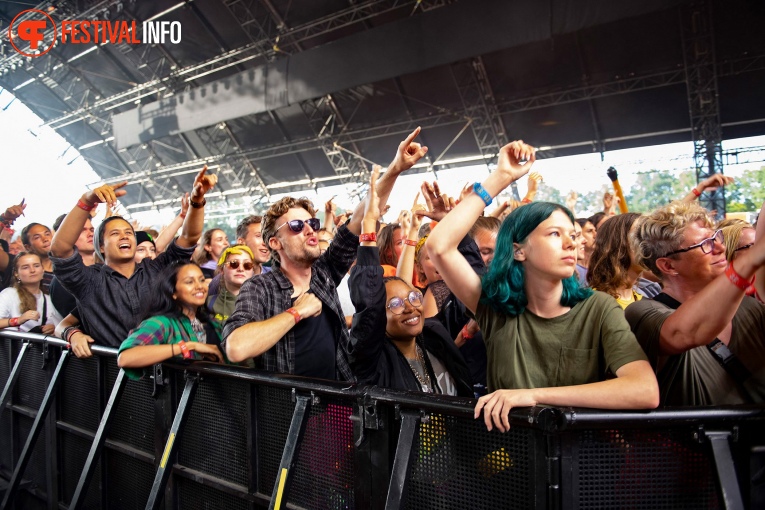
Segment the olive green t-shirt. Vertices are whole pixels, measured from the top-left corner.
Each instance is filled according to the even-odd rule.
[[[677,355],[662,355],[660,351],[660,332],[664,321],[673,313],[673,309],[657,301],[644,299],[627,307],[625,314],[642,347],[648,355],[649,361],[656,372],[661,394],[660,406],[671,406],[734,405],[748,402],[733,379],[712,355],[704,345]],[[728,347],[752,374],[746,382],[746,389],[755,403],[765,403],[765,308],[751,297],[744,297],[733,319],[731,336]]]
[[[484,337],[488,357],[487,378],[489,390],[552,387],[584,384],[601,381],[612,375],[625,364],[639,360],[647,360],[630,329],[622,309],[613,297],[601,292],[594,292],[592,296],[577,304],[563,315],[548,319],[539,317],[527,310],[516,318],[496,311],[489,306],[479,303],[475,315]]]

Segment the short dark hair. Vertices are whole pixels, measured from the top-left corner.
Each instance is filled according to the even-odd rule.
[[[236,230],[236,234],[237,238],[245,239],[248,230],[249,225],[254,224],[261,224],[263,219],[262,216],[256,215],[251,215],[246,217],[237,225]]]
[[[35,226],[41,226],[47,229],[47,227],[39,223],[33,222],[23,228],[21,232],[21,240],[23,245],[28,246],[29,244],[29,236],[28,232]]]
[[[61,215],[54,221],[53,226],[52,225],[53,230],[58,230],[61,224],[66,217],[67,215],[66,213]]]

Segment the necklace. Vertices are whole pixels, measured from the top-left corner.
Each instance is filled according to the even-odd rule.
[[[424,373],[424,376],[412,365],[411,361],[407,359],[408,365],[421,386],[423,391],[427,393],[432,393],[433,389],[430,376],[427,370],[422,350],[418,344],[415,344],[416,350],[416,356],[415,360],[420,363]]]

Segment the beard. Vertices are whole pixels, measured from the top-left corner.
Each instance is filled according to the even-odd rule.
[[[303,265],[311,265],[319,258],[321,253],[319,245],[313,246],[303,245],[290,251],[290,253],[284,253],[292,262]]]

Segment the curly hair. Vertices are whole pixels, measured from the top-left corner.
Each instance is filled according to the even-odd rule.
[[[688,203],[680,201],[674,201],[638,219],[637,224],[630,234],[630,244],[637,264],[647,269],[659,278],[663,278],[662,274],[656,264],[657,260],[666,256],[666,254],[679,249],[684,239],[684,231],[690,224],[701,221],[705,228],[712,228],[712,224],[705,209],[696,203]]]
[[[17,292],[20,300],[20,313],[22,314],[29,310],[36,311],[37,309],[37,300],[23,285],[19,278],[18,271],[20,264],[20,262],[23,257],[30,256],[36,257],[39,262],[41,258],[35,253],[21,251],[15,258],[13,266],[13,274],[14,278],[13,285]]]
[[[591,258],[589,262],[587,274],[589,285],[593,288],[611,295],[616,298],[620,297],[616,291],[629,285],[628,271],[632,265],[631,248],[629,240],[629,233],[634,223],[641,215],[637,213],[625,213],[608,219],[602,224],[597,236]]]
[[[276,221],[285,214],[292,208],[304,208],[312,217],[316,217],[316,211],[311,201],[307,198],[303,197],[296,199],[292,197],[284,197],[271,205],[262,218],[262,234],[263,242],[270,248],[270,239],[276,234]],[[271,249],[273,263],[276,267],[280,266],[280,259],[278,253]]]
[[[574,217],[568,209],[561,205],[549,202],[534,202],[523,207],[518,208],[511,212],[503,222],[497,237],[494,261],[482,279],[482,293],[481,302],[491,307],[498,312],[515,317],[523,313],[528,303],[525,287],[525,270],[522,262],[515,260],[513,243],[523,243],[534,230],[556,210],[564,212],[570,219],[573,227]],[[580,287],[576,273],[562,281],[563,285],[561,305],[570,307],[592,295],[592,290]]]

